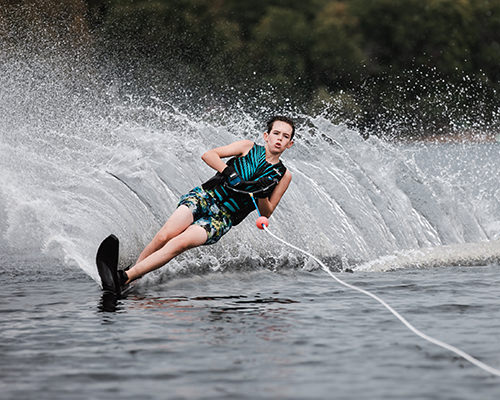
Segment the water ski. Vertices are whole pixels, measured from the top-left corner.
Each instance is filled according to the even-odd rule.
[[[118,297],[121,297],[121,291],[117,268],[118,264],[119,246],[119,240],[115,235],[111,234],[103,241],[99,247],[96,257],[97,270],[101,279],[103,292],[106,294],[112,294]]]

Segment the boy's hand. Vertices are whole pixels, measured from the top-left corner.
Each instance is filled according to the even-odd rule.
[[[242,181],[241,177],[239,175],[236,171],[233,166],[228,166],[222,171],[222,175],[226,178],[226,182],[232,187],[237,187]]]

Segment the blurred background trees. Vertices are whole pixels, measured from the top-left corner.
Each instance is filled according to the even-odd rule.
[[[296,99],[297,104],[313,109],[320,104],[330,104],[334,114],[366,128],[381,127],[387,130],[386,117],[401,113],[407,127],[424,135],[453,125],[471,129],[478,118],[494,120],[497,116],[500,69],[500,0],[188,0],[73,0],[62,2],[51,0],[0,1],[0,40],[10,43],[30,40],[25,32],[35,30],[37,42],[52,38],[71,46],[92,45],[101,49],[101,58],[132,77],[161,89],[169,81],[181,79],[194,90],[221,91],[231,88],[237,93],[248,93],[259,88],[268,88],[276,99]]]

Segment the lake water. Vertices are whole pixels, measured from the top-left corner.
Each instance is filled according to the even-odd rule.
[[[447,351],[419,339],[372,299],[338,285],[312,261],[255,228],[253,214],[215,245],[193,250],[138,282],[133,293],[113,306],[102,300],[95,263],[96,248],[107,235],[114,232],[121,240],[120,267],[130,265],[175,207],[178,197],[213,174],[199,159],[204,150],[244,137],[259,141],[266,115],[249,115],[243,108],[228,110],[213,108],[193,115],[159,99],[128,96],[112,82],[87,80],[72,69],[60,69],[43,60],[2,57],[0,78],[0,271],[4,279],[0,296],[0,387],[3,399],[224,399],[497,399],[500,395],[500,380]],[[271,220],[270,229],[279,236],[319,257],[342,279],[378,294],[422,331],[468,352],[493,367],[500,367],[499,290],[500,231],[499,144],[388,144],[373,137],[364,141],[358,133],[321,116],[295,115],[302,124],[295,144],[282,158],[294,176],[291,186]]]
[[[6,277],[0,297],[2,399],[117,399],[193,399],[331,399],[497,399],[500,392],[498,380],[454,355],[414,336],[384,309],[367,297],[339,286],[323,273],[296,268],[273,271],[266,270],[227,272],[172,279],[167,282],[143,284],[127,298],[118,302],[116,312],[102,312],[100,289],[85,273],[58,269],[55,275],[41,272],[7,273],[19,262],[18,258],[2,260],[2,272]],[[486,266],[409,269],[387,272],[339,273],[339,277],[382,296],[421,330],[461,348],[493,366],[500,366],[500,312],[498,306],[499,264]],[[49,262],[39,267],[49,269],[55,265]]]

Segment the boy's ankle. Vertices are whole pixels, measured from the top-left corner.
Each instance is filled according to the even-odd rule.
[[[127,274],[126,271],[122,270],[119,270],[118,273],[118,275],[120,286],[124,286],[127,282],[129,279]]]

